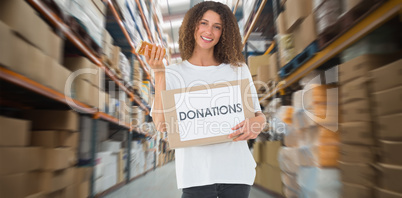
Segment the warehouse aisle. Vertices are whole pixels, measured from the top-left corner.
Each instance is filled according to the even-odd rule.
[[[137,179],[129,184],[110,194],[104,197],[107,198],[181,198],[181,190],[178,190],[176,186],[175,166],[174,162],[171,162]],[[250,194],[250,198],[272,198],[264,192],[259,190],[253,187]]]

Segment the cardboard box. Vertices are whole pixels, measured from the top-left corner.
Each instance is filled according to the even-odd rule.
[[[285,4],[286,22],[287,32],[292,32],[294,28],[296,28],[303,20],[305,18],[310,14],[312,13],[312,0],[287,0]]]
[[[8,67],[11,67],[13,61],[12,58],[12,51],[10,51],[10,46],[12,46],[12,34],[13,34],[11,30],[6,24],[1,21],[0,22],[0,65]]]
[[[20,173],[8,175],[0,175],[0,193],[1,197],[8,198],[24,198],[30,195],[38,192],[39,190],[38,186],[36,182],[36,173],[32,172],[23,172],[25,173]]]
[[[72,184],[73,184],[73,168],[67,168],[67,169],[56,171],[46,171],[40,172],[39,176],[38,181],[40,185],[40,188],[43,192],[48,193],[54,192],[58,190],[60,190],[67,187]]]
[[[355,101],[360,100],[367,100],[368,97],[369,99],[369,79],[365,77],[361,77],[344,84],[340,87],[340,101],[342,104],[346,104],[346,103]]]
[[[342,197],[348,198],[346,197],[355,198],[372,198],[373,196],[373,188],[365,186],[355,184],[344,182],[343,181],[342,193]]]
[[[341,64],[339,67],[339,80],[340,84],[345,84],[345,83],[362,76],[366,75],[372,70],[390,63],[398,59],[395,55],[384,55],[370,54],[366,54],[355,58],[351,60]]]
[[[402,166],[399,166],[384,164],[379,163],[378,166],[379,167],[378,180],[379,187],[380,187],[386,190],[393,191],[397,193],[402,193],[402,189],[400,186],[400,178],[402,178]]]
[[[44,51],[46,52],[48,56],[54,59],[57,63],[61,64],[62,62],[64,51],[63,52],[64,46],[64,40],[61,38],[56,34],[51,31],[49,31],[48,36],[48,40],[46,48]]]
[[[85,57],[69,57],[64,59],[64,64],[66,68],[67,68],[74,73],[75,72],[79,72],[80,76],[82,76],[83,77],[79,77],[89,82],[93,85],[99,87],[98,72],[99,72],[98,67]]]
[[[282,12],[278,15],[278,16],[276,20],[276,25],[278,33],[279,34],[286,34],[290,33],[286,30],[288,30],[286,20],[286,10]]]
[[[72,98],[81,102],[88,105],[92,106],[93,102],[92,101],[96,99],[93,95],[93,89],[92,85],[88,81],[81,79],[75,79],[73,83],[72,91],[71,96]]]
[[[42,156],[42,149],[38,147],[0,147],[0,163],[0,175],[12,174],[37,170],[42,166],[43,157]],[[2,163],[6,161],[8,163]]]
[[[47,84],[48,80],[48,76],[47,69],[48,68],[46,64],[47,63],[46,56],[43,52],[39,50],[32,46],[28,47],[29,58],[30,64],[25,66],[26,67],[30,67],[32,71],[31,72],[26,74],[26,76],[27,76],[33,80],[42,84],[49,85]]]
[[[78,133],[76,132],[64,131],[54,131],[48,130],[50,131],[33,131],[32,133],[32,137],[31,141],[33,146],[39,146],[47,148],[68,147],[75,149],[77,148],[78,144]]]
[[[27,119],[32,121],[32,125],[33,130],[58,130],[75,131],[73,132],[78,131],[78,126],[79,122],[77,113],[73,111],[55,110],[26,110],[28,111],[24,111],[23,116]]]
[[[376,188],[375,195],[376,198],[402,198],[402,193],[398,193],[391,191],[380,188]]]
[[[379,154],[380,158],[380,162],[383,163],[387,164],[396,165],[402,166],[402,160],[400,151],[402,151],[402,142],[388,141],[384,140],[380,140],[379,142],[380,148],[380,152]]]
[[[89,167],[75,167],[73,168],[74,173],[73,180],[74,178],[74,183],[81,184],[79,183],[84,183],[90,181],[92,173],[93,168]]]
[[[394,115],[382,116],[377,117],[376,131],[378,138],[385,140],[389,140],[402,141],[402,134],[400,131],[400,120],[402,120],[402,114],[392,114]]]
[[[7,48],[12,52],[10,53],[11,59],[11,63],[12,64],[8,65],[10,69],[16,72],[25,76],[29,77],[30,74],[33,74],[37,71],[34,71],[33,67],[29,67],[27,66],[31,64],[31,60],[33,57],[33,53],[35,49],[34,47],[30,45],[25,41],[21,38],[15,34],[11,34],[10,43],[13,43]],[[34,61],[34,65],[38,65],[37,60],[36,63]],[[17,56],[14,55],[19,55]]]
[[[340,110],[341,108],[341,122],[369,122],[373,120],[371,111],[371,107],[370,103],[368,99],[364,100],[362,100],[356,101],[341,105]]]
[[[32,194],[28,196],[24,197],[27,198],[46,198],[45,195],[45,193],[41,192],[37,192],[39,193]]]
[[[55,60],[49,57],[48,58],[48,62],[47,66],[50,73],[48,80],[51,88],[52,88],[59,92],[65,94],[63,95],[67,95],[69,94],[65,93],[65,88],[67,88],[67,90],[71,89],[71,84],[67,84],[69,78],[72,73],[71,71],[61,65]]]
[[[374,93],[373,95],[374,97],[375,114],[378,116],[388,115],[391,114],[402,113],[402,86],[398,86],[400,87],[397,87],[382,91]]]
[[[59,170],[67,168],[76,164],[77,160],[76,154],[73,149],[69,148],[53,148],[51,149],[44,149],[44,151],[42,154],[44,157],[44,161],[43,165],[42,170]]]
[[[256,162],[257,163],[263,162],[262,161],[262,151],[263,143],[261,142],[255,142],[253,146],[253,155],[254,159]]]
[[[251,97],[249,91],[251,90],[246,88],[249,84],[248,78],[243,80],[231,81],[220,83],[192,87],[180,89],[175,89],[162,92],[162,101],[164,109],[164,113],[165,119],[168,124],[167,130],[170,148],[175,148],[193,146],[212,144],[226,142],[230,142],[233,140],[228,138],[228,135],[232,133],[231,127],[235,126],[235,122],[240,121],[244,118],[254,117],[254,111]],[[219,132],[213,131],[214,127],[210,127],[199,132],[195,127],[191,129],[191,124],[197,122],[197,126],[204,126],[208,124],[215,126],[220,126]],[[175,97],[187,97],[192,98],[189,105],[175,104]],[[218,102],[212,100],[216,94],[224,92],[230,94]],[[190,125],[190,130],[181,130],[186,132],[180,134],[179,120],[182,127],[188,122]],[[210,112],[215,108],[217,114],[222,114],[218,119]],[[207,109],[204,115],[200,115],[201,109]],[[210,90],[209,94],[205,96],[205,90]],[[197,107],[197,109],[189,109],[188,107]],[[200,100],[194,101],[193,98],[199,98]],[[196,118],[196,111],[198,111],[198,118]],[[220,121],[227,124],[220,125]],[[228,111],[222,110],[225,106]],[[230,98],[230,103],[225,100]],[[189,113],[193,112],[194,116]]]
[[[109,151],[113,153],[119,153],[121,148],[121,144],[123,144],[119,141],[114,141],[106,140],[108,141],[101,142],[100,147],[101,151],[107,152]]]
[[[282,188],[281,170],[277,167],[266,164],[263,164],[262,168],[263,168],[263,186],[264,187],[267,189],[272,191],[281,195],[283,191]]]
[[[314,15],[310,13],[303,21],[300,25],[301,26],[296,27],[293,32],[294,40],[294,47],[296,54],[300,54],[304,49],[317,39],[317,31],[316,31]]]
[[[27,120],[16,119],[2,116],[0,116],[0,146],[28,146],[30,137],[30,134],[31,122]]]
[[[365,186],[374,186],[375,184],[376,172],[374,168],[369,164],[361,163],[349,163],[339,161],[339,169],[341,170],[342,180],[344,182],[345,182],[362,185]]]
[[[375,161],[375,150],[374,148],[369,146],[353,145],[341,144],[340,147],[340,161],[344,162],[353,163],[371,163]]]
[[[377,143],[374,138],[373,127],[371,122],[348,122],[346,123],[340,123],[340,138],[341,142],[349,144],[374,145]]]
[[[262,162],[270,165],[275,167],[279,167],[278,156],[279,150],[281,146],[281,142],[279,141],[265,141],[262,148]]]
[[[0,20],[4,22],[15,31],[28,41],[42,50],[47,43],[48,34],[50,30],[46,23],[36,15],[32,7],[28,5],[25,1],[5,0],[0,2]]]
[[[249,56],[248,59],[248,64],[250,72],[252,76],[259,74],[258,72],[258,68],[261,66],[268,65],[266,64],[270,62],[269,61],[270,56],[268,53],[267,55],[253,56]]]
[[[402,59],[398,59],[400,60],[391,63],[385,66],[371,71],[370,73],[370,77],[372,81],[372,86],[373,92],[376,92],[400,86],[402,86]]]

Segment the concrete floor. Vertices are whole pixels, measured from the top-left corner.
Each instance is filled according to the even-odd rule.
[[[182,193],[177,189],[176,180],[175,170],[175,166],[174,162],[171,162],[159,168],[154,171],[148,172],[146,175],[139,178],[104,197],[106,198],[180,198]],[[258,189],[253,187],[251,190],[249,198],[273,198],[273,197]]]

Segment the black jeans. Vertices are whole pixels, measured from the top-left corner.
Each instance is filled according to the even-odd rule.
[[[181,189],[183,190],[182,198],[218,198],[216,197],[223,198],[248,198],[249,196],[251,186],[250,185],[240,184],[211,184],[213,185],[200,186]]]

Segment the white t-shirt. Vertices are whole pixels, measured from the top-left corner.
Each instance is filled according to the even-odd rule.
[[[184,188],[207,185],[218,183],[245,184],[252,185],[254,181],[256,164],[247,144],[247,141],[239,141],[237,142],[232,142],[201,146],[182,148],[175,149],[175,157],[177,184],[179,189]],[[176,89],[181,88],[200,85],[237,80],[248,78],[250,82],[251,91],[255,112],[261,111],[256,91],[249,69],[245,64],[241,67],[235,67],[228,64],[221,64],[218,66],[197,66],[193,65],[186,60],[181,63],[172,65],[166,67],[166,90]]]

